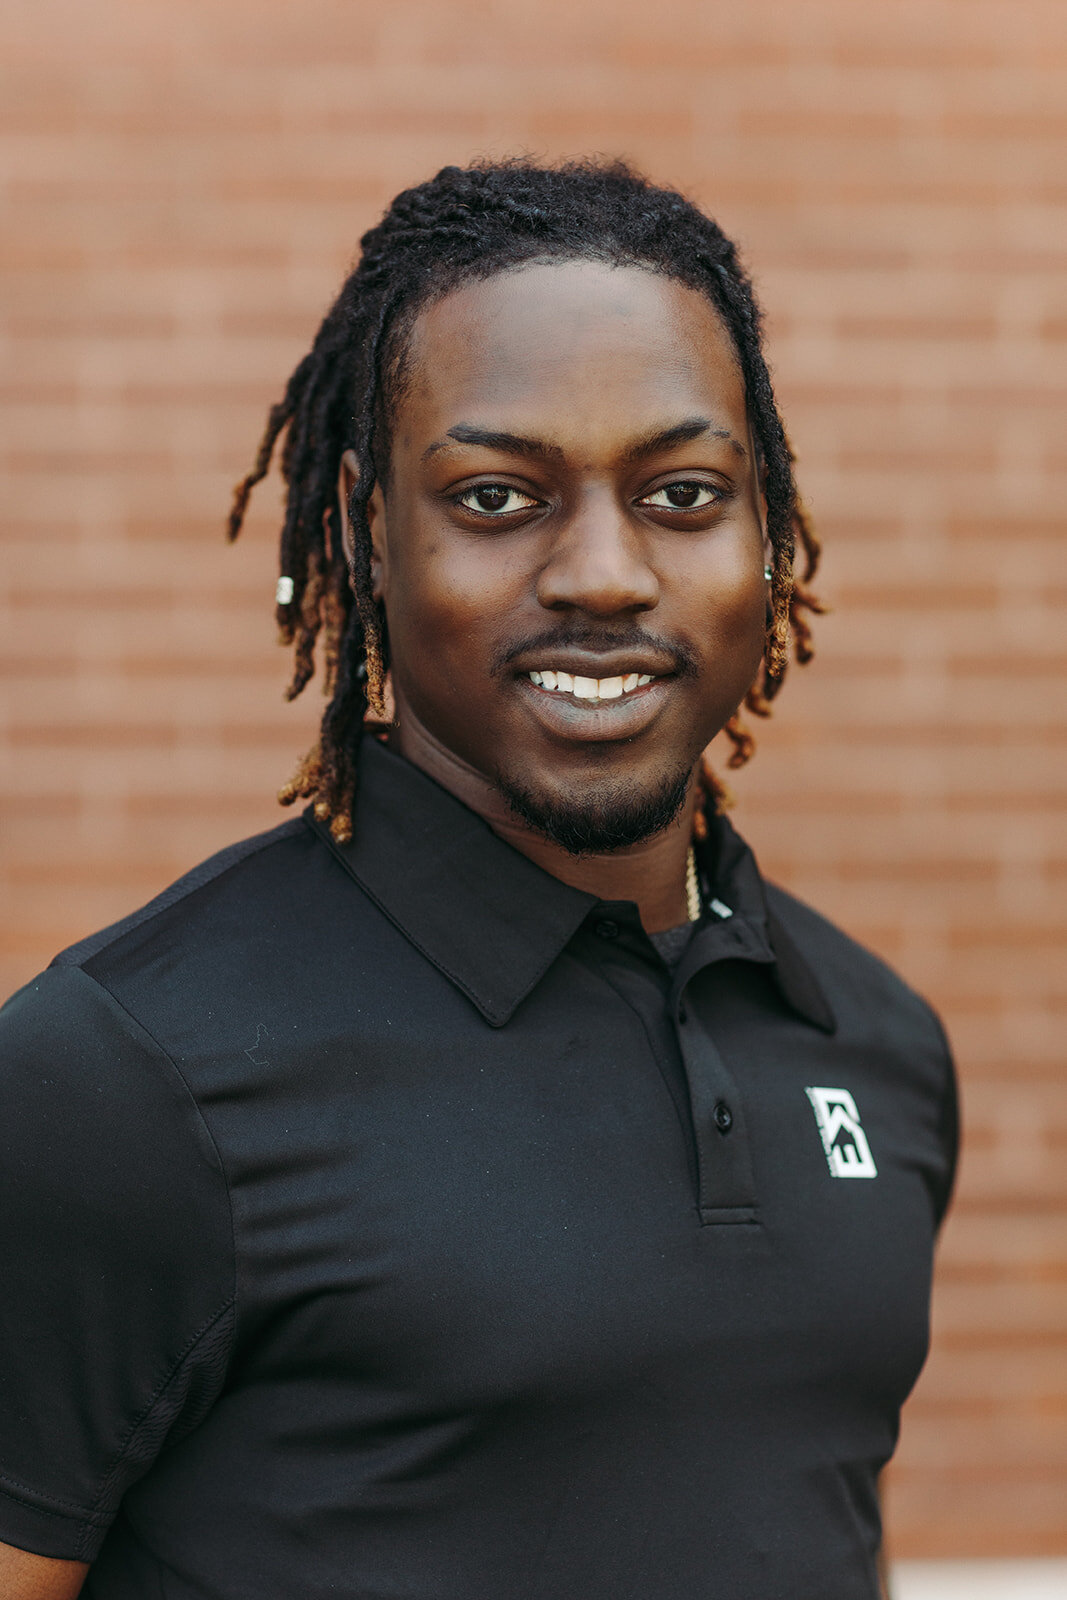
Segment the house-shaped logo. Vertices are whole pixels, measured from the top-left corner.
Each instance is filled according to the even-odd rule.
[[[854,1099],[848,1091],[834,1088],[808,1087],[806,1092],[814,1111],[831,1174],[839,1178],[875,1178],[877,1171]]]

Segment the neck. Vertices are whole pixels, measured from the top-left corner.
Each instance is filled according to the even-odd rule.
[[[390,736],[390,745],[483,818],[500,837],[561,881],[605,900],[632,901],[637,905],[643,926],[651,933],[678,926],[687,920],[686,866],[698,790],[693,782],[680,816],[668,828],[629,847],[605,853],[574,856],[519,819],[492,781],[445,747],[407,709]]]

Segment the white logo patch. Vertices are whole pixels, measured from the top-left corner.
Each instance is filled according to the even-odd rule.
[[[831,1174],[839,1178],[875,1178],[877,1171],[854,1099],[847,1090],[821,1087],[808,1087],[805,1091],[813,1107]]]

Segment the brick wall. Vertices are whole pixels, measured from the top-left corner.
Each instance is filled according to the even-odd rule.
[[[219,537],[230,486],[253,451],[264,410],[306,344],[364,228],[398,187],[481,152],[618,150],[696,194],[743,241],[771,312],[771,349],[807,492],[827,544],[819,661],[792,682],[739,793],[739,817],[770,870],[894,961],[943,1008],[956,1044],[966,1093],[966,1157],[939,1266],[933,1357],[909,1408],[890,1494],[891,1536],[898,1555],[1053,1553],[1067,1549],[1067,1160],[1067,1092],[1062,1073],[1065,842],[1054,825],[1067,781],[1062,713],[1063,495],[1067,22],[1059,0],[659,0],[254,0],[9,0],[0,23],[3,560],[0,569],[2,807],[0,990],[24,981],[61,945],[124,913],[215,846],[275,821],[272,793],[310,737],[318,699],[282,707],[286,657],[272,643],[274,492],[268,487],[235,550]]]

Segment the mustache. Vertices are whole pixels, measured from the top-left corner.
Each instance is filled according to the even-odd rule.
[[[636,627],[623,629],[603,627],[583,623],[562,628],[546,629],[531,634],[508,646],[493,660],[493,672],[503,672],[520,656],[544,652],[548,656],[553,649],[577,648],[600,652],[653,650],[672,659],[677,676],[691,676],[697,673],[696,657],[684,642]]]

